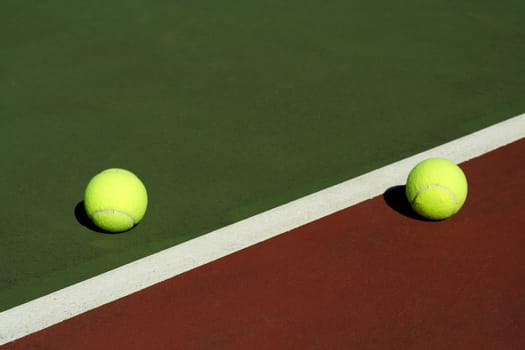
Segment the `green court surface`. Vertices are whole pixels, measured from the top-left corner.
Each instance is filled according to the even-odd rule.
[[[354,1],[155,1],[11,1],[0,3],[0,155],[2,159],[0,225],[0,311],[273,207],[501,121],[525,111],[525,28],[522,20],[525,1]],[[126,167],[140,176],[149,190],[150,204],[144,222],[128,233],[113,235],[103,234],[84,226],[81,203],[84,189],[91,176],[108,167]]]

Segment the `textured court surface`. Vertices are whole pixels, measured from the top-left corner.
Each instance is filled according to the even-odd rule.
[[[525,172],[525,139],[461,165],[469,178],[470,190],[468,202],[459,214],[448,220],[437,222],[420,220],[412,214],[400,188],[391,188],[382,196],[362,203],[137,293],[5,346],[5,350],[34,348],[63,349],[123,348],[130,349],[274,349],[287,348],[316,349],[522,349],[525,345],[522,335],[525,330],[525,258],[523,254],[525,218],[519,206],[525,199],[522,183]]]

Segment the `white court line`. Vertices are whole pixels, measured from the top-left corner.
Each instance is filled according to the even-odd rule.
[[[411,168],[418,162],[429,157],[444,157],[458,163],[468,160],[525,137],[525,113],[498,124],[397,162],[275,208],[131,263],[23,304],[0,313],[0,345],[33,333],[97,307],[128,295],[180,274],[318,219],[363,201],[382,194],[390,187],[405,183],[406,177]]]

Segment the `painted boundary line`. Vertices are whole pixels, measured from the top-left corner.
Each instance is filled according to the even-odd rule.
[[[303,225],[343,209],[379,195],[392,186],[404,184],[409,171],[419,161],[429,157],[439,156],[448,158],[457,163],[471,159],[525,137],[525,113],[482,130],[397,162],[267,211],[152,255],[133,262],[79,283],[15,307],[0,313],[0,345],[10,342],[110,302],[128,295],[185,272]]]

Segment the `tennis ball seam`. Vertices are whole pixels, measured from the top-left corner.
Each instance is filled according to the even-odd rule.
[[[412,198],[412,203],[415,203],[419,195],[426,190],[432,188],[437,188],[445,191],[450,197],[453,201],[457,209],[458,203],[456,197],[452,191],[446,187],[438,184],[430,184],[418,189],[413,199]]]
[[[131,222],[132,226],[136,225],[135,224],[135,220],[133,217],[126,213],[118,210],[109,209],[107,210],[99,210],[92,213],[92,217],[94,218],[95,217],[99,214],[115,214],[122,215],[128,218]]]

